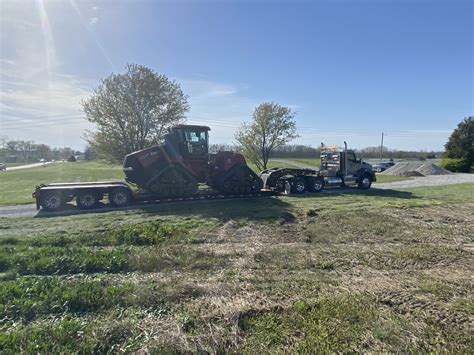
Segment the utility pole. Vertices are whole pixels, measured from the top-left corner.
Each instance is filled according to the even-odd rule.
[[[380,161],[382,161],[383,153],[383,144],[384,134],[382,131],[381,141],[380,156]]]

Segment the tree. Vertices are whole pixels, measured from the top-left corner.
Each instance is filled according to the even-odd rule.
[[[89,145],[87,145],[84,152],[84,159],[87,161],[91,161],[96,160],[96,153],[94,149]]]
[[[264,103],[255,108],[253,115],[253,119],[251,123],[244,123],[235,136],[237,142],[241,145],[244,156],[249,160],[256,165],[258,169],[263,170],[267,168],[268,160],[271,153],[274,149],[284,145],[298,136],[296,132],[296,127],[294,119],[295,114],[288,108],[275,103]]]
[[[458,124],[457,128],[454,130],[445,146],[446,153],[441,165],[448,170],[462,172],[469,172],[474,162],[474,117],[471,116],[466,118]]]
[[[97,124],[97,132],[88,134],[86,138],[91,146],[101,157],[114,161],[121,161],[125,155],[135,151],[160,142],[169,127],[185,120],[185,114],[189,109],[188,98],[181,90],[179,84],[145,66],[129,64],[124,74],[113,74],[101,82],[99,86],[95,88],[91,97],[82,101],[83,109],[89,121]]]
[[[445,145],[446,153],[446,157],[450,158],[459,159],[467,159],[472,164],[474,161],[474,116],[466,117],[462,122],[460,122],[449,138],[448,142]]]

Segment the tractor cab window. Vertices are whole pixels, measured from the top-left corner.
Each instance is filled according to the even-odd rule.
[[[207,142],[207,131],[185,131],[184,133],[185,137],[185,141],[188,153],[192,155],[200,155],[206,153],[208,149]]]

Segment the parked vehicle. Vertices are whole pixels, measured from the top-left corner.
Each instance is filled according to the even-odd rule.
[[[376,164],[375,163],[372,167],[375,172],[382,172],[395,165],[396,164],[392,161],[388,161],[384,162],[380,162]]]
[[[244,157],[240,154],[232,152],[219,152],[211,155],[208,150],[209,145],[208,138],[209,126],[179,125],[172,128],[165,137],[164,144],[144,149],[125,156],[123,167],[126,181],[59,183],[38,185],[33,193],[37,206],[49,211],[60,210],[69,202],[75,199],[78,207],[82,209],[93,209],[98,207],[101,201],[107,196],[111,205],[117,207],[126,206],[133,202],[147,201],[174,201],[186,199],[213,199],[219,197],[230,197],[253,196],[265,194],[319,192],[326,186],[357,186],[362,189],[370,188],[375,176],[370,165],[358,159],[352,150],[348,150],[346,142],[344,149],[323,146],[321,150],[321,170],[279,168],[267,169],[258,175],[249,168]],[[206,184],[209,188],[200,188],[199,184]]]
[[[0,171],[6,171],[6,167],[7,168],[5,164],[4,163],[0,163]]]

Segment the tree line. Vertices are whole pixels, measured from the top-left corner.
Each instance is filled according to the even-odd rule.
[[[80,151],[76,151],[69,147],[57,148],[56,147],[52,148],[45,144],[37,144],[33,141],[17,140],[10,140],[5,135],[0,138],[0,160],[8,163],[21,162],[37,162],[44,158],[46,161],[68,159],[75,156],[84,154]]]

